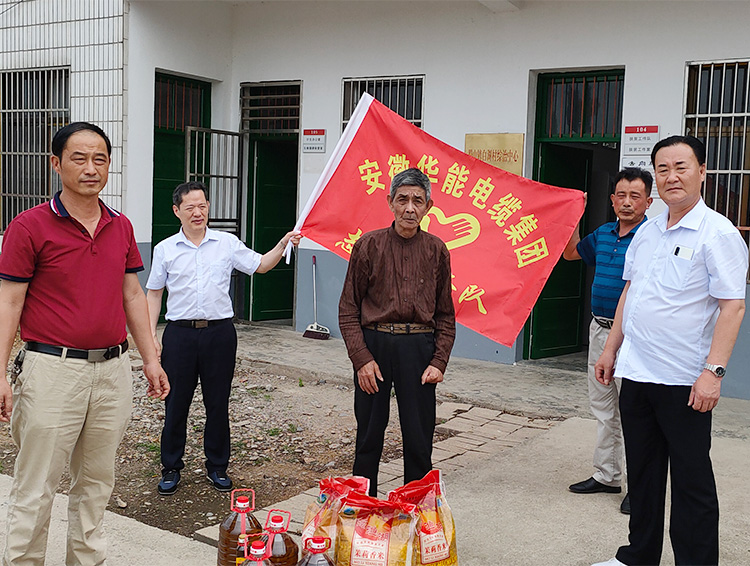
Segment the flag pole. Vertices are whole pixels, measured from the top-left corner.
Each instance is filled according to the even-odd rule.
[[[364,119],[374,98],[365,91],[361,97],[349,121],[333,151],[311,194],[302,210],[294,228],[295,231],[299,231],[316,202],[333,175],[349,147]],[[291,259],[292,243],[288,242],[284,252],[287,265]]]

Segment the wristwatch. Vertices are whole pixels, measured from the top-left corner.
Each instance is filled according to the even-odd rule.
[[[704,365],[704,369],[708,370],[715,374],[717,378],[723,378],[727,370],[721,365],[705,363]]]

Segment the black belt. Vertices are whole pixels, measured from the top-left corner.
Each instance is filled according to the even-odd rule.
[[[364,327],[364,328],[381,332],[393,334],[394,335],[399,334],[434,333],[434,328],[423,324],[401,323],[374,323]]]
[[[176,326],[192,328],[198,328],[198,329],[225,323],[232,320],[232,318],[224,318],[226,319],[206,320],[180,320],[168,321],[168,323],[176,325]]]
[[[127,339],[122,343],[109,348],[101,349],[83,350],[51,345],[32,341],[26,343],[25,349],[29,351],[52,355],[60,357],[80,359],[84,359],[90,362],[101,362],[120,357],[123,354],[128,351],[129,345]]]
[[[607,329],[611,329],[613,325],[615,319],[611,319],[603,317],[599,317],[595,315],[594,316],[592,312],[593,319],[602,327]]]

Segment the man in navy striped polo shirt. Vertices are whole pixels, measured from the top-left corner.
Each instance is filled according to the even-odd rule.
[[[625,168],[615,176],[615,191],[610,197],[618,221],[606,223],[581,240],[576,228],[562,256],[567,260],[583,259],[586,264],[595,267],[591,299],[592,319],[589,331],[588,372],[588,386],[591,410],[597,421],[597,439],[593,460],[595,471],[591,478],[571,485],[569,489],[575,493],[620,493],[623,474],[623,443],[619,407],[619,394],[620,380],[613,380],[606,387],[595,379],[594,366],[602,351],[614,318],[618,302],[625,283],[622,277],[626,251],[636,231],[646,218],[645,214],[652,201],[650,195],[653,179],[649,172],[636,168]],[[629,513],[629,501],[627,495],[621,505],[621,512]]]

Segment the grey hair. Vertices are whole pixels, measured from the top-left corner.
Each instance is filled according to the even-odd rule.
[[[431,197],[431,182],[427,175],[417,168],[409,168],[399,173],[393,178],[390,189],[390,193],[391,199],[395,198],[396,193],[399,188],[403,186],[416,186],[424,189],[426,194],[426,200],[429,201]]]

